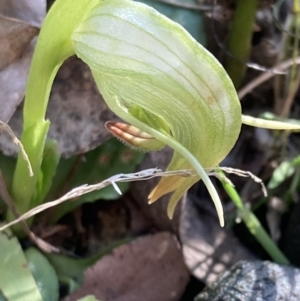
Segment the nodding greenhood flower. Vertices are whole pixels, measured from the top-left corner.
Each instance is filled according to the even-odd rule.
[[[172,193],[168,208],[168,216],[172,217],[176,204],[187,189],[200,179],[204,182],[216,206],[221,225],[224,225],[222,206],[218,195],[205,170],[213,168],[219,164],[233,147],[238,137],[242,122],[249,125],[280,129],[300,129],[299,125],[287,125],[282,122],[272,122],[241,115],[241,108],[234,86],[223,68],[213,56],[193,39],[183,28],[144,4],[127,0],[56,0],[45,19],[36,45],[26,89],[26,95],[23,114],[24,118],[22,141],[32,164],[34,177],[27,177],[27,166],[19,155],[13,183],[13,194],[19,212],[24,212],[33,205],[33,197],[40,173],[44,146],[49,125],[45,118],[48,99],[55,74],[65,59],[75,54],[88,64],[103,97],[110,109],[130,125],[108,122],[107,127],[118,137],[134,147],[150,150],[157,150],[168,144],[175,151],[167,170],[171,171],[191,169],[199,176],[189,177],[174,176],[162,179],[149,195],[150,204],[167,193]]]
[[[148,148],[145,139],[142,145],[137,140],[133,141],[134,131],[139,131],[140,138],[147,137],[154,137],[159,146],[168,145],[175,151],[167,170],[194,169],[199,176],[185,177],[176,176],[163,178],[149,196],[150,204],[168,192],[172,192],[167,214],[172,217],[176,205],[186,190],[201,178],[210,192],[218,212],[221,224],[224,225],[222,206],[218,195],[204,169],[217,166],[234,146],[241,128],[241,108],[234,86],[221,65],[208,51],[194,40],[184,28],[147,6],[136,2],[124,0],[98,1],[73,33],[71,38],[76,54],[89,65],[101,94],[111,110],[132,126],[123,126],[109,123],[107,127],[119,138],[136,147]],[[153,146],[152,142],[148,144],[150,151]]]

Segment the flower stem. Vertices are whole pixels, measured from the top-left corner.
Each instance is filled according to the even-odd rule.
[[[40,175],[40,170],[42,161],[44,146],[50,124],[45,118],[46,110],[48,103],[50,93],[54,78],[61,64],[69,57],[75,53],[70,38],[73,32],[91,6],[94,1],[86,0],[77,1],[69,0],[58,0],[53,5],[46,17],[39,35],[32,61],[26,88],[26,95],[24,103],[23,117],[24,121],[21,141],[32,165],[34,175],[31,178],[28,173],[27,165],[20,154],[19,154],[13,180],[12,189],[12,194],[17,210],[21,214],[38,204],[32,204],[32,200],[35,192],[36,184]],[[15,218],[9,210],[7,218],[9,220]]]
[[[228,46],[227,50],[233,56],[228,56],[225,65],[226,69],[236,88],[240,85],[246,71],[247,67],[246,63],[248,62],[250,54],[251,48],[251,42],[256,11],[258,4],[258,0],[236,0],[236,7],[233,21],[229,36]]]
[[[224,177],[224,173],[220,171],[219,172],[221,175],[220,180],[225,190],[234,203],[238,209],[239,215],[251,233],[257,240],[269,255],[276,263],[281,264],[290,264],[288,259],[285,256],[279,249],[272,239],[270,237],[266,231],[262,226],[260,222],[250,209],[248,209],[243,203],[239,195],[233,186],[227,182]]]

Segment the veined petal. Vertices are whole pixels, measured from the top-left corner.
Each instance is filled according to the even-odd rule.
[[[186,181],[180,186],[175,190],[170,199],[167,209],[167,214],[170,219],[174,218],[173,217],[176,206],[185,192],[194,184],[201,179],[199,178],[201,177],[193,177],[195,178],[186,179]],[[222,225],[221,217],[220,220],[220,221]]]
[[[174,191],[179,187],[183,186],[183,185],[186,181],[188,179],[180,176],[172,176],[170,177],[163,177],[158,184],[150,193],[148,197],[149,199],[149,204],[153,203],[161,197],[166,194]]]

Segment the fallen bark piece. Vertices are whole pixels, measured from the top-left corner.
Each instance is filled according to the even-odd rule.
[[[111,301],[179,301],[189,280],[190,276],[188,271],[184,264],[177,240],[171,233],[165,232],[159,233],[142,237],[128,244],[116,248],[112,254],[104,257],[92,267],[86,270],[84,283],[80,290],[65,299],[64,301],[74,301],[90,293],[100,300]]]

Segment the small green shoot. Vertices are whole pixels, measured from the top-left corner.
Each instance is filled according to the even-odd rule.
[[[243,221],[249,230],[251,234],[255,237],[262,246],[274,261],[279,264],[289,264],[289,260],[285,256],[278,248],[262,226],[260,222],[252,212],[243,203],[243,202],[235,188],[225,180],[225,176],[223,172],[219,171],[220,176],[220,180],[223,187],[237,208],[238,210],[238,215]]]

